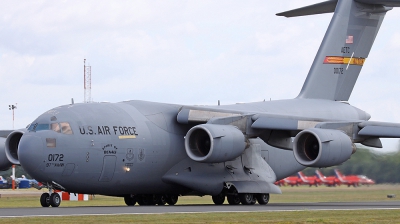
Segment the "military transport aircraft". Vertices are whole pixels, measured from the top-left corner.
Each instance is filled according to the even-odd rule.
[[[6,138],[4,146],[7,159],[1,158],[3,169],[11,163],[21,165],[31,177],[44,184],[50,191],[41,196],[40,201],[43,207],[60,205],[60,198],[54,189],[75,193],[98,194],[123,197],[127,205],[176,204],[179,195],[211,195],[215,204],[223,204],[226,198],[230,205],[268,204],[270,194],[280,194],[281,190],[274,182],[307,167],[327,167],[340,164],[349,159],[356,150],[354,142],[377,148],[383,147],[379,138],[400,138],[400,124],[369,121],[371,115],[347,102],[377,34],[385,14],[394,7],[400,6],[400,0],[331,0],[276,15],[290,17],[334,12],[331,22],[299,95],[294,99],[219,106],[189,106],[139,101],[128,101],[117,103],[93,103],[64,105],[45,112],[32,122],[28,128],[14,131]]]

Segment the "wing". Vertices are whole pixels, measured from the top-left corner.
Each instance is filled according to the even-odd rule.
[[[283,149],[293,149],[292,140],[298,133],[306,129],[313,128],[339,130],[343,132],[351,138],[353,143],[359,143],[371,147],[382,148],[380,138],[400,138],[400,123],[394,123],[358,120],[350,121],[344,121],[332,120],[321,118],[315,118],[264,113],[257,112],[253,113],[209,107],[202,107],[190,106],[188,107],[182,107],[177,116],[177,121],[182,124],[202,124],[206,123],[228,125],[232,125],[238,128],[249,137],[259,137],[270,145]]]

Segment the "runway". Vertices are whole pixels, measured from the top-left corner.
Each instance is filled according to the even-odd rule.
[[[384,202],[347,202],[325,203],[273,203],[266,205],[257,205],[247,206],[239,205],[235,206],[229,205],[222,205],[218,206],[214,205],[186,205],[164,206],[134,206],[130,207],[126,206],[109,206],[91,207],[85,206],[77,207],[39,208],[4,208],[0,209],[0,218],[13,217],[30,217],[53,216],[74,216],[97,215],[116,215],[139,214],[155,214],[178,213],[200,213],[223,212],[262,212],[291,211],[299,211],[338,210],[362,210],[385,209],[400,209],[400,201],[386,201]]]

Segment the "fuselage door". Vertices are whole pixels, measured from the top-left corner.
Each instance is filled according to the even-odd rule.
[[[108,156],[104,156],[103,163],[102,171],[100,176],[99,181],[104,182],[108,182],[112,180],[115,171],[116,161],[116,156],[112,155],[106,155]]]

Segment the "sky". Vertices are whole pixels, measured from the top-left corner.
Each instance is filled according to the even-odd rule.
[[[0,130],[13,129],[12,113],[8,105],[16,104],[14,128],[23,128],[41,114],[54,107],[71,103],[72,97],[76,103],[84,101],[83,74],[83,60],[92,67],[92,100],[98,102],[117,102],[127,100],[141,100],[189,105],[216,105],[219,100],[224,104],[295,98],[299,93],[332,16],[328,14],[291,18],[277,17],[276,13],[320,2],[315,0],[286,0],[278,1],[254,0],[241,1],[235,0],[172,0],[80,1],[76,0],[52,1],[43,0],[33,1],[22,0],[18,1],[2,1],[0,12]],[[400,122],[400,58],[397,54],[400,50],[400,30],[397,23],[400,19],[400,9],[395,8],[387,14],[370,54],[366,61],[349,101],[352,105],[368,112],[374,121]],[[384,152],[395,151],[398,147],[398,140],[383,140]]]

